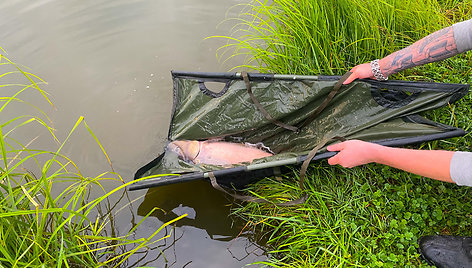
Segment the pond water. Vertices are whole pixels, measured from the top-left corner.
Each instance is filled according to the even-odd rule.
[[[229,8],[244,1],[230,0],[53,0],[17,0],[0,2],[0,46],[7,52],[10,59],[29,68],[32,72],[49,83],[42,88],[49,92],[55,107],[34,103],[49,113],[59,138],[63,141],[79,116],[83,116],[106,150],[115,170],[126,181],[132,180],[135,171],[158,155],[165,145],[172,101],[171,70],[200,71],[227,71],[239,63],[234,60],[221,64],[216,57],[216,49],[226,42],[220,39],[204,39],[209,36],[229,34],[232,23],[219,24],[227,17],[234,17],[238,11]],[[186,212],[190,216],[178,222],[175,229],[167,228],[159,237],[169,234],[170,236],[145,253],[135,255],[127,265],[131,266],[144,265],[160,267],[241,267],[248,263],[268,258],[260,246],[252,242],[252,234],[242,231],[244,222],[229,216],[232,202],[205,182],[194,182],[184,184],[126,193],[115,214],[115,227],[119,235],[125,233],[155,206],[167,212],[158,211],[153,213],[137,231],[136,237],[144,237],[155,231],[164,222]],[[105,157],[85,128],[80,128],[73,136],[63,152],[74,160],[86,176],[94,176],[110,170]],[[53,142],[42,141],[36,147],[48,148]],[[109,182],[106,186],[109,191],[118,185]],[[129,200],[135,201],[128,207]]]

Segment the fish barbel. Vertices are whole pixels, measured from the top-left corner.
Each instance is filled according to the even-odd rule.
[[[176,153],[185,161],[189,161],[198,164],[229,165],[246,162],[251,162],[255,159],[271,156],[273,155],[260,149],[244,145],[244,144],[219,141],[206,141],[186,140],[172,141],[168,146],[168,149]]]

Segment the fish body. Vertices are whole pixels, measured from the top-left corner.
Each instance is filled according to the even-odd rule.
[[[197,164],[223,165],[222,166],[246,162],[251,162],[255,159],[271,156],[273,155],[260,149],[244,145],[244,144],[219,141],[207,141],[185,140],[171,142],[168,146],[168,149],[178,154],[183,160]]]

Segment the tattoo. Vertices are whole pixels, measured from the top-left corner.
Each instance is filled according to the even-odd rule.
[[[452,26],[433,33],[429,35],[409,46],[386,57],[381,71],[387,76],[405,69],[445,59],[458,54],[454,37]]]

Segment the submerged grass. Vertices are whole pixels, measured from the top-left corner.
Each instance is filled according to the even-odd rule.
[[[25,142],[17,138],[15,134],[35,123],[39,124],[57,141],[53,128],[49,126],[49,119],[40,109],[22,100],[20,96],[37,94],[44,100],[52,105],[46,93],[38,86],[44,82],[40,78],[24,70],[0,54],[0,85],[5,95],[11,92],[11,95],[0,98],[0,221],[0,267],[116,267],[125,266],[127,258],[139,250],[144,250],[161,239],[157,235],[164,227],[187,215],[184,215],[166,223],[146,238],[133,238],[134,231],[146,217],[126,234],[120,236],[113,231],[113,216],[111,210],[113,206],[108,198],[112,196],[126,196],[125,187],[133,182],[125,184],[118,174],[111,172],[106,172],[96,177],[87,177],[83,175],[73,161],[61,153],[62,149],[77,128],[84,127],[88,130],[111,164],[105,151],[82,117],[80,117],[63,143],[58,143],[57,151],[49,151],[32,149],[32,144],[36,139],[37,126],[32,127],[34,131],[31,140]],[[41,117],[33,115],[23,115],[8,117],[4,111],[14,103],[33,107]],[[111,180],[116,181],[119,186],[111,191],[105,189],[101,183]],[[100,191],[99,198],[90,198],[90,191]],[[20,83],[7,81],[25,81]]]
[[[297,186],[298,170],[281,182],[273,179],[265,179],[251,186],[250,190],[259,196],[269,199],[286,195],[288,200],[306,193],[309,201],[299,207],[280,207],[251,203],[243,205],[234,212],[248,221],[247,227],[264,233],[271,251],[271,259],[257,264],[276,267],[428,267],[417,252],[417,240],[420,236],[434,234],[472,235],[472,189],[424,178],[381,165],[371,164],[351,169],[329,166],[326,161],[312,166],[303,193]],[[382,57],[404,47],[434,31],[470,17],[472,13],[471,1],[401,0],[369,1],[361,0],[322,1],[318,0],[284,0],[264,1],[254,0],[243,8],[232,35],[228,39],[228,44],[219,50],[221,56],[229,58],[244,55],[247,63],[235,68],[249,68],[262,72],[305,74],[341,74],[358,64]],[[471,52],[444,61],[404,71],[394,77],[407,80],[422,80],[455,83],[472,83]],[[462,128],[467,131],[472,131],[472,97],[470,93],[457,103],[424,114],[435,121]],[[423,144],[419,148],[472,151],[472,140],[468,134],[463,137]]]

